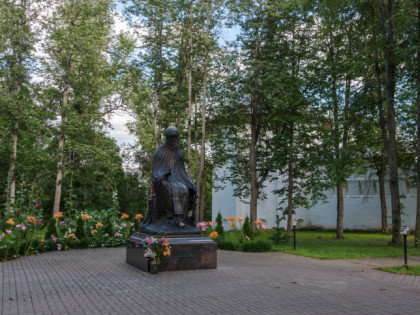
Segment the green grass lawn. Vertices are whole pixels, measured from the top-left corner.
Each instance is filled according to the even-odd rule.
[[[420,266],[408,266],[408,268],[407,268],[404,266],[399,266],[397,267],[391,267],[375,268],[375,269],[387,272],[399,274],[403,274],[420,276]]]
[[[320,259],[337,259],[360,258],[394,257],[403,256],[403,246],[393,246],[389,247],[387,242],[383,241],[370,241],[357,240],[353,241],[297,241],[297,249],[293,250],[293,240],[286,243],[274,244],[273,249],[276,251]],[[420,255],[420,249],[413,247],[412,242],[408,243],[408,255],[413,256]]]
[[[296,236],[297,240],[336,240],[336,232],[333,230],[296,230]],[[363,241],[371,240],[384,240],[391,241],[393,235],[389,234],[385,234],[381,232],[352,231],[344,231],[344,240],[365,240]],[[408,236],[408,240],[414,240],[414,234]]]
[[[404,257],[403,246],[388,246],[388,242],[392,240],[392,235],[379,232],[353,231],[345,231],[344,236],[344,240],[335,240],[335,231],[331,230],[296,230],[297,245],[297,249],[293,250],[293,237],[279,244],[273,244],[273,250],[286,253],[320,259],[340,259],[363,258],[398,257]],[[408,237],[408,256],[420,256],[420,249],[413,247],[414,234]],[[242,233],[236,230],[225,233],[224,238],[239,243]],[[256,239],[266,240],[270,240],[274,232],[267,230],[257,235]]]

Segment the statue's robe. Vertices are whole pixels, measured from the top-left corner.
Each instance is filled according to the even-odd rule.
[[[170,216],[172,214],[186,217],[188,212],[192,206],[191,201],[195,196],[196,188],[194,184],[188,176],[185,169],[184,158],[182,153],[177,145],[171,147],[165,142],[156,150],[153,157],[152,176],[154,189],[157,200],[158,216],[159,216],[165,213]],[[171,174],[168,178],[164,176],[171,170]]]

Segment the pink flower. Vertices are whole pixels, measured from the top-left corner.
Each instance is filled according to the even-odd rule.
[[[62,249],[62,245],[61,244],[57,244],[57,250],[61,251],[60,250]]]
[[[26,225],[23,225],[21,226],[22,230],[26,230]]]
[[[39,203],[37,201],[35,205],[37,208],[39,205]]]
[[[20,224],[16,225],[16,228],[21,228],[22,226],[23,225]]]
[[[2,239],[4,235],[3,233],[1,236],[0,234],[0,239]]]
[[[66,225],[64,221],[60,221],[60,223],[59,224],[63,226],[67,226]]]
[[[8,234],[11,234],[13,232],[10,230],[6,230],[7,235]]]
[[[52,235],[50,236],[53,242],[56,243],[57,241],[57,240],[54,235]]]
[[[133,227],[135,224],[136,223],[131,223],[131,227]]]
[[[150,244],[153,243],[154,239],[152,238],[146,238],[146,242]]]
[[[121,227],[126,227],[126,223],[121,223]]]
[[[206,230],[208,227],[206,223],[207,222],[201,222],[197,223],[197,228],[198,228],[202,231],[206,231]]]
[[[117,232],[114,234],[114,237],[119,237],[123,235]]]
[[[14,212],[17,214],[20,212],[17,210]]]

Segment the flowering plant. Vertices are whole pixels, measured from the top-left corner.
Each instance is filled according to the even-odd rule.
[[[150,237],[151,238],[146,238],[143,242],[143,244],[146,249],[144,255],[150,263],[160,264],[161,260],[163,256],[170,256],[171,252],[169,244],[169,238],[167,239],[163,237],[159,239],[158,238]]]
[[[265,230],[266,228],[267,230],[267,227],[265,223],[260,219],[257,219],[255,222],[255,223],[257,227],[257,228]]]

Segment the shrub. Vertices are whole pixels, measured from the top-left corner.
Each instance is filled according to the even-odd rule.
[[[219,237],[223,237],[224,230],[223,226],[223,222],[222,217],[220,212],[219,212],[216,218],[217,225],[215,231],[218,233]]]
[[[236,251],[240,249],[240,246],[238,242],[231,240],[227,240],[218,238],[216,239],[215,239],[217,246],[218,249],[225,250],[231,250]]]
[[[244,234],[250,238],[252,241],[254,238],[254,233],[249,220],[248,215],[245,219],[242,230]]]
[[[47,224],[46,232],[45,237],[47,239],[49,239],[51,235],[58,236],[56,225],[56,219],[54,218],[50,218]]]
[[[247,252],[267,252],[272,251],[272,243],[271,241],[263,240],[254,240],[256,241],[252,241],[244,242],[242,245],[242,251]]]
[[[85,224],[82,218],[79,216],[77,220],[76,226],[76,230],[75,234],[77,239],[82,240],[84,238],[86,238]]]
[[[80,248],[88,248],[89,246],[92,242],[90,238],[87,237],[83,237],[85,238],[80,239],[80,243],[79,243]]]
[[[110,236],[114,235],[113,223],[112,222],[109,218],[106,222],[104,230],[106,234],[107,232]]]

